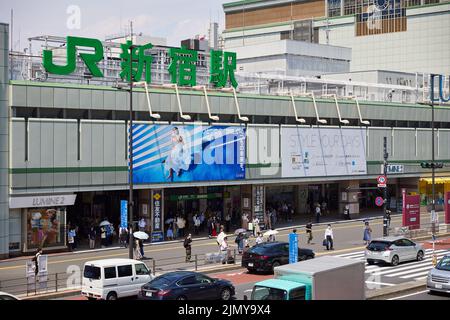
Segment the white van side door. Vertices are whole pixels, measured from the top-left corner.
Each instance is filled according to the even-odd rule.
[[[119,297],[124,297],[133,296],[135,291],[134,287],[134,283],[135,279],[134,278],[133,265],[131,264],[126,264],[124,265],[118,265],[117,267],[118,281],[118,291],[121,291],[117,293]]]
[[[119,297],[120,295],[118,285],[117,270],[116,266],[110,266],[106,267],[103,267],[103,292],[106,299],[107,294],[112,291],[116,292]]]
[[[150,272],[147,266],[143,263],[136,263],[134,266],[135,276],[136,294],[138,294],[142,286],[150,281],[151,281],[152,277],[151,278]]]

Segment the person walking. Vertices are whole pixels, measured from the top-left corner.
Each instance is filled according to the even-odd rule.
[[[167,240],[174,240],[173,223],[170,223],[166,233],[166,236]]]
[[[391,212],[390,210],[386,210],[386,211],[387,227],[390,228],[391,220]]]
[[[333,241],[334,240],[332,226],[331,228],[331,224],[328,224],[328,226],[326,230],[325,231],[326,249],[329,250],[334,250]]]
[[[350,213],[349,205],[347,203],[344,208],[344,216],[345,220],[351,220]]]
[[[42,248],[38,248],[35,254],[35,255],[32,260],[33,261],[35,266],[34,270],[35,274],[35,276],[36,278],[39,272],[39,265],[40,261],[39,260],[42,253]]]
[[[365,224],[365,226],[363,234],[363,239],[364,243],[366,246],[370,243],[371,239],[372,230],[370,226],[368,221],[366,221]]]
[[[320,223],[321,211],[320,205],[318,204],[316,204],[315,212],[316,218],[316,223]]]
[[[140,246],[140,242],[137,238],[134,242],[133,254],[133,258],[136,260],[141,260],[143,257],[141,253]]]
[[[102,226],[101,229],[101,247],[104,248],[106,247],[107,243],[106,243],[107,241],[106,230],[105,226]]]
[[[68,242],[70,251],[73,252],[75,248],[75,239],[76,233],[74,228],[70,228],[68,234]]]
[[[263,237],[261,233],[262,232],[258,232],[257,237],[255,241],[255,242],[257,245],[263,243],[264,241]]]
[[[95,247],[96,236],[96,232],[94,226],[91,226],[88,237],[89,237],[89,245],[90,249],[94,249]]]
[[[143,259],[147,258],[145,257],[144,248],[144,241],[140,239],[139,238],[138,245],[139,243],[139,248],[142,260]]]
[[[312,233],[312,222],[310,221],[306,226],[307,243],[308,244],[310,244],[313,238]]]
[[[188,234],[184,241],[184,243],[183,245],[186,251],[186,262],[191,262],[191,251],[192,235],[190,234]]]
[[[225,229],[228,234],[230,232],[231,218],[230,210],[229,210],[225,217]]]
[[[243,233],[239,233],[236,238],[235,241],[235,242],[238,246],[238,253],[241,254],[243,253],[244,245],[244,238]]]
[[[194,231],[195,235],[198,235],[199,233],[201,222],[200,217],[196,214],[198,213],[196,213],[193,218],[194,227]]]
[[[259,223],[260,223],[259,219],[256,217],[255,217],[252,222],[253,224],[253,229],[255,238],[259,232],[260,234],[260,227]]]
[[[229,247],[228,246],[228,239],[226,236],[221,243],[220,248],[220,252],[222,256],[222,264],[226,264],[229,255],[228,252]]]

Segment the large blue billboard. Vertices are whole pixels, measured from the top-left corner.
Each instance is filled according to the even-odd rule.
[[[133,142],[133,183],[140,184],[175,182],[237,180],[245,179],[246,139],[246,129],[242,126],[218,126],[184,125],[137,124],[132,126]]]

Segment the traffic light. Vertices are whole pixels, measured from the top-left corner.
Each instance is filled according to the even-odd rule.
[[[421,166],[422,168],[427,169],[436,168],[440,169],[443,168],[444,164],[442,163],[423,162],[422,161]]]

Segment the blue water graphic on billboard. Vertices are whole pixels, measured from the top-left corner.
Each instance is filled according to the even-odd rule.
[[[139,124],[132,127],[133,140],[133,183],[140,184],[174,182],[237,180],[245,179],[246,139],[246,129],[242,126],[218,126]]]

